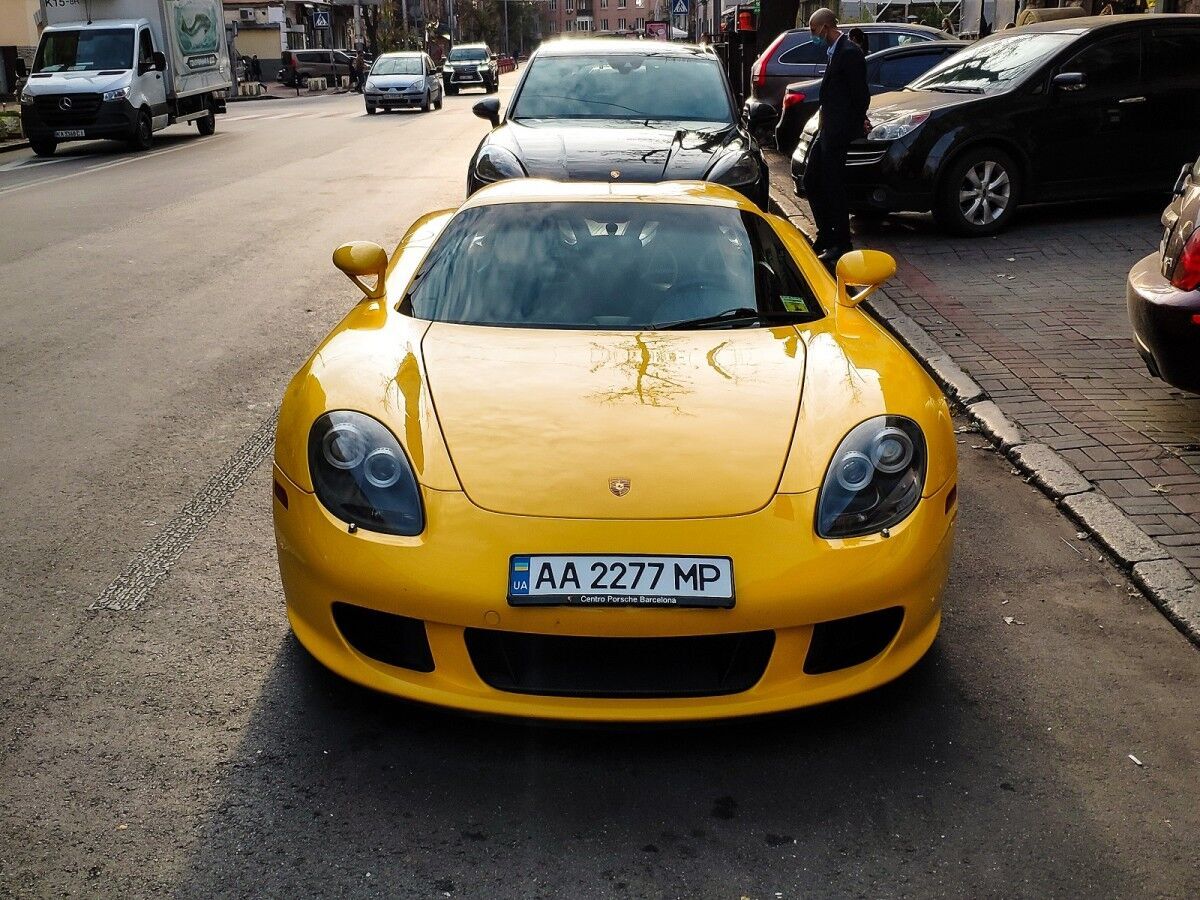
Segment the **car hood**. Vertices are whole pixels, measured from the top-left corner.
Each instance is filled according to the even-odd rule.
[[[612,172],[617,170],[621,181],[654,182],[662,180],[702,178],[722,152],[745,149],[745,143],[734,126],[711,123],[666,123],[594,122],[565,124],[560,120],[528,120],[507,123],[490,135],[489,142],[500,145],[516,155],[530,176],[564,180],[613,180]]]
[[[27,88],[31,95],[54,93],[101,92],[114,89],[130,82],[130,70],[118,70],[114,69],[95,72],[73,72],[47,73],[48,77],[32,76],[28,79]]]
[[[395,74],[393,75],[373,75],[369,77],[370,83],[379,88],[396,88],[403,89],[416,86],[423,86],[425,76],[408,74]]]
[[[801,397],[805,360],[804,344],[793,327],[683,332],[607,332],[494,328],[434,323],[424,335],[422,350],[431,395],[453,464],[464,491],[478,507],[505,514],[576,518],[664,519],[738,515],[760,509],[775,495],[789,450]],[[609,485],[611,479],[629,479],[629,492],[619,498]]]
[[[904,90],[881,93],[872,97],[868,114],[872,119],[917,112],[929,112],[964,105],[985,99],[985,95],[973,94],[959,94],[933,91]]]

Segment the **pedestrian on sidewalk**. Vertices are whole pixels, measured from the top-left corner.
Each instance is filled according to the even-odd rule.
[[[828,62],[822,80],[819,105],[820,125],[817,137],[809,153],[803,181],[817,229],[813,247],[824,264],[832,269],[840,256],[852,249],[845,181],[845,165],[850,142],[865,135],[867,128],[866,114],[870,100],[863,51],[837,28],[838,20],[829,8],[820,8],[810,16],[809,26],[813,41],[817,46],[826,48]]]
[[[262,72],[261,63],[256,53],[251,58],[251,77],[256,82],[262,82]]]
[[[363,84],[364,64],[361,51],[356,51],[354,57],[352,64],[352,88],[354,92],[362,93],[363,89]]]

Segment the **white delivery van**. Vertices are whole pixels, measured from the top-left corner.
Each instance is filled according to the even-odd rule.
[[[221,0],[41,0],[46,22],[27,81],[20,97],[23,129],[35,153],[48,157],[64,141],[106,138],[126,141],[133,149],[144,150],[151,146],[153,133],[177,122],[196,122],[200,135],[213,134],[216,114],[223,113],[232,73],[225,37]]]

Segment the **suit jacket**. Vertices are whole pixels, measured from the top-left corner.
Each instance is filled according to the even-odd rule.
[[[839,39],[823,76],[820,95],[820,128],[826,141],[846,143],[862,136],[864,120],[870,101],[864,56],[860,48],[846,35]]]

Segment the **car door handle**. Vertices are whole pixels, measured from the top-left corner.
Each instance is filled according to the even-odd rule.
[[[1141,103],[1146,101],[1146,96],[1138,96],[1136,97],[1123,98],[1117,102],[1122,105]]]

